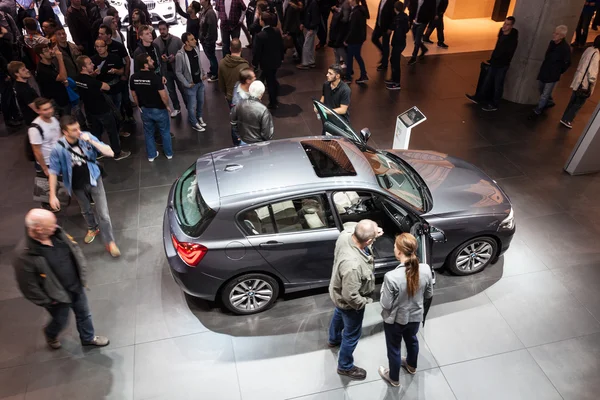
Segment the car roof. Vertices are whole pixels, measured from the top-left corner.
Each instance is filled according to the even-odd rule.
[[[319,190],[354,187],[379,187],[370,164],[356,145],[344,138],[325,136],[314,136],[275,140],[220,150],[211,154],[214,165],[219,193],[221,200],[233,197],[241,199],[304,189],[312,189]],[[339,155],[339,159],[350,161],[356,174],[346,176],[318,177],[302,145],[308,143],[322,147],[330,147],[333,152],[342,150],[344,154]],[[335,158],[335,153],[329,155]]]

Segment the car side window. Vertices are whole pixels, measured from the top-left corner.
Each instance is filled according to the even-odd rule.
[[[272,203],[267,206],[260,207],[256,209],[246,211],[242,216],[242,221],[247,234],[252,235],[306,231],[336,227],[327,200],[324,195],[313,195],[305,197],[281,201]],[[273,229],[273,220],[275,223],[275,229]]]

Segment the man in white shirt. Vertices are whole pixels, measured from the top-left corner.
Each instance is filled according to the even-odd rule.
[[[33,121],[28,131],[29,141],[31,145],[35,159],[41,170],[47,176],[49,176],[48,167],[51,152],[57,142],[61,138],[61,133],[59,121],[54,116],[54,109],[51,100],[45,98],[39,97],[34,102],[38,116]]]

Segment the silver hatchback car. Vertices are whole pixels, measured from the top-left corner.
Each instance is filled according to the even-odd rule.
[[[513,211],[509,199],[493,180],[473,165],[441,153],[411,150],[376,150],[367,145],[368,129],[357,134],[340,118],[320,103],[315,102],[326,135],[272,141],[226,149],[203,155],[172,186],[164,216],[163,235],[165,250],[174,279],[187,294],[212,301],[217,300],[233,313],[252,314],[269,308],[281,294],[326,286],[330,280],[335,242],[341,230],[350,229],[360,220],[366,218],[376,221],[385,233],[374,244],[376,277],[398,266],[393,251],[395,235],[408,231],[419,239],[419,258],[434,268],[445,266],[455,274],[466,275],[481,271],[508,249],[515,231]]]

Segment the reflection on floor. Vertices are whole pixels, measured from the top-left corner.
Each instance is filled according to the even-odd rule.
[[[596,399],[600,389],[598,374],[600,354],[600,224],[600,177],[593,175],[570,177],[561,168],[596,105],[600,91],[583,107],[570,132],[557,124],[571,93],[568,87],[574,68],[567,73],[554,93],[557,106],[535,121],[527,119],[532,107],[503,103],[498,113],[485,113],[464,99],[464,93],[474,90],[480,61],[490,56],[487,52],[428,57],[413,68],[403,66],[402,92],[387,92],[382,85],[386,74],[376,72],[377,50],[368,42],[364,49],[370,79],[367,86],[352,85],[352,125],[371,128],[373,147],[391,147],[395,116],[416,104],[429,118],[413,131],[411,148],[433,150],[461,157],[483,169],[504,188],[515,206],[517,232],[511,248],[497,264],[475,276],[459,277],[438,273],[434,304],[420,336],[419,372],[414,376],[401,374],[402,389],[389,389],[377,376],[377,367],[387,363],[378,301],[367,306],[363,334],[355,353],[355,362],[369,371],[365,382],[351,382],[335,374],[337,352],[326,348],[327,330],[333,307],[326,290],[284,296],[271,310],[256,316],[236,317],[184,296],[170,277],[162,250],[162,215],[170,185],[200,155],[231,144],[226,103],[215,84],[207,84],[204,120],[209,124],[205,133],[190,130],[185,111],[172,121],[175,155],[171,161],[161,156],[153,163],[147,163],[141,126],[122,144],[133,151],[133,157],[117,162],[106,160],[106,190],[117,241],[124,255],[112,260],[99,241],[83,246],[89,265],[90,304],[96,331],[111,338],[111,346],[98,351],[80,348],[73,320],[62,338],[63,349],[52,353],[46,348],[40,329],[47,320],[46,312],[23,299],[16,287],[11,266],[12,249],[23,234],[23,216],[34,204],[31,199],[32,168],[22,155],[23,131],[12,133],[0,127],[0,182],[4,189],[0,193],[0,399],[81,400],[120,399],[287,400],[361,400]],[[312,112],[311,98],[318,98],[333,53],[328,49],[318,52],[317,69],[299,72],[287,60],[280,74],[283,105],[274,113],[276,138],[320,134],[320,124]],[[86,228],[76,204],[59,213],[60,223],[81,242]],[[582,53],[574,52],[575,62]]]

